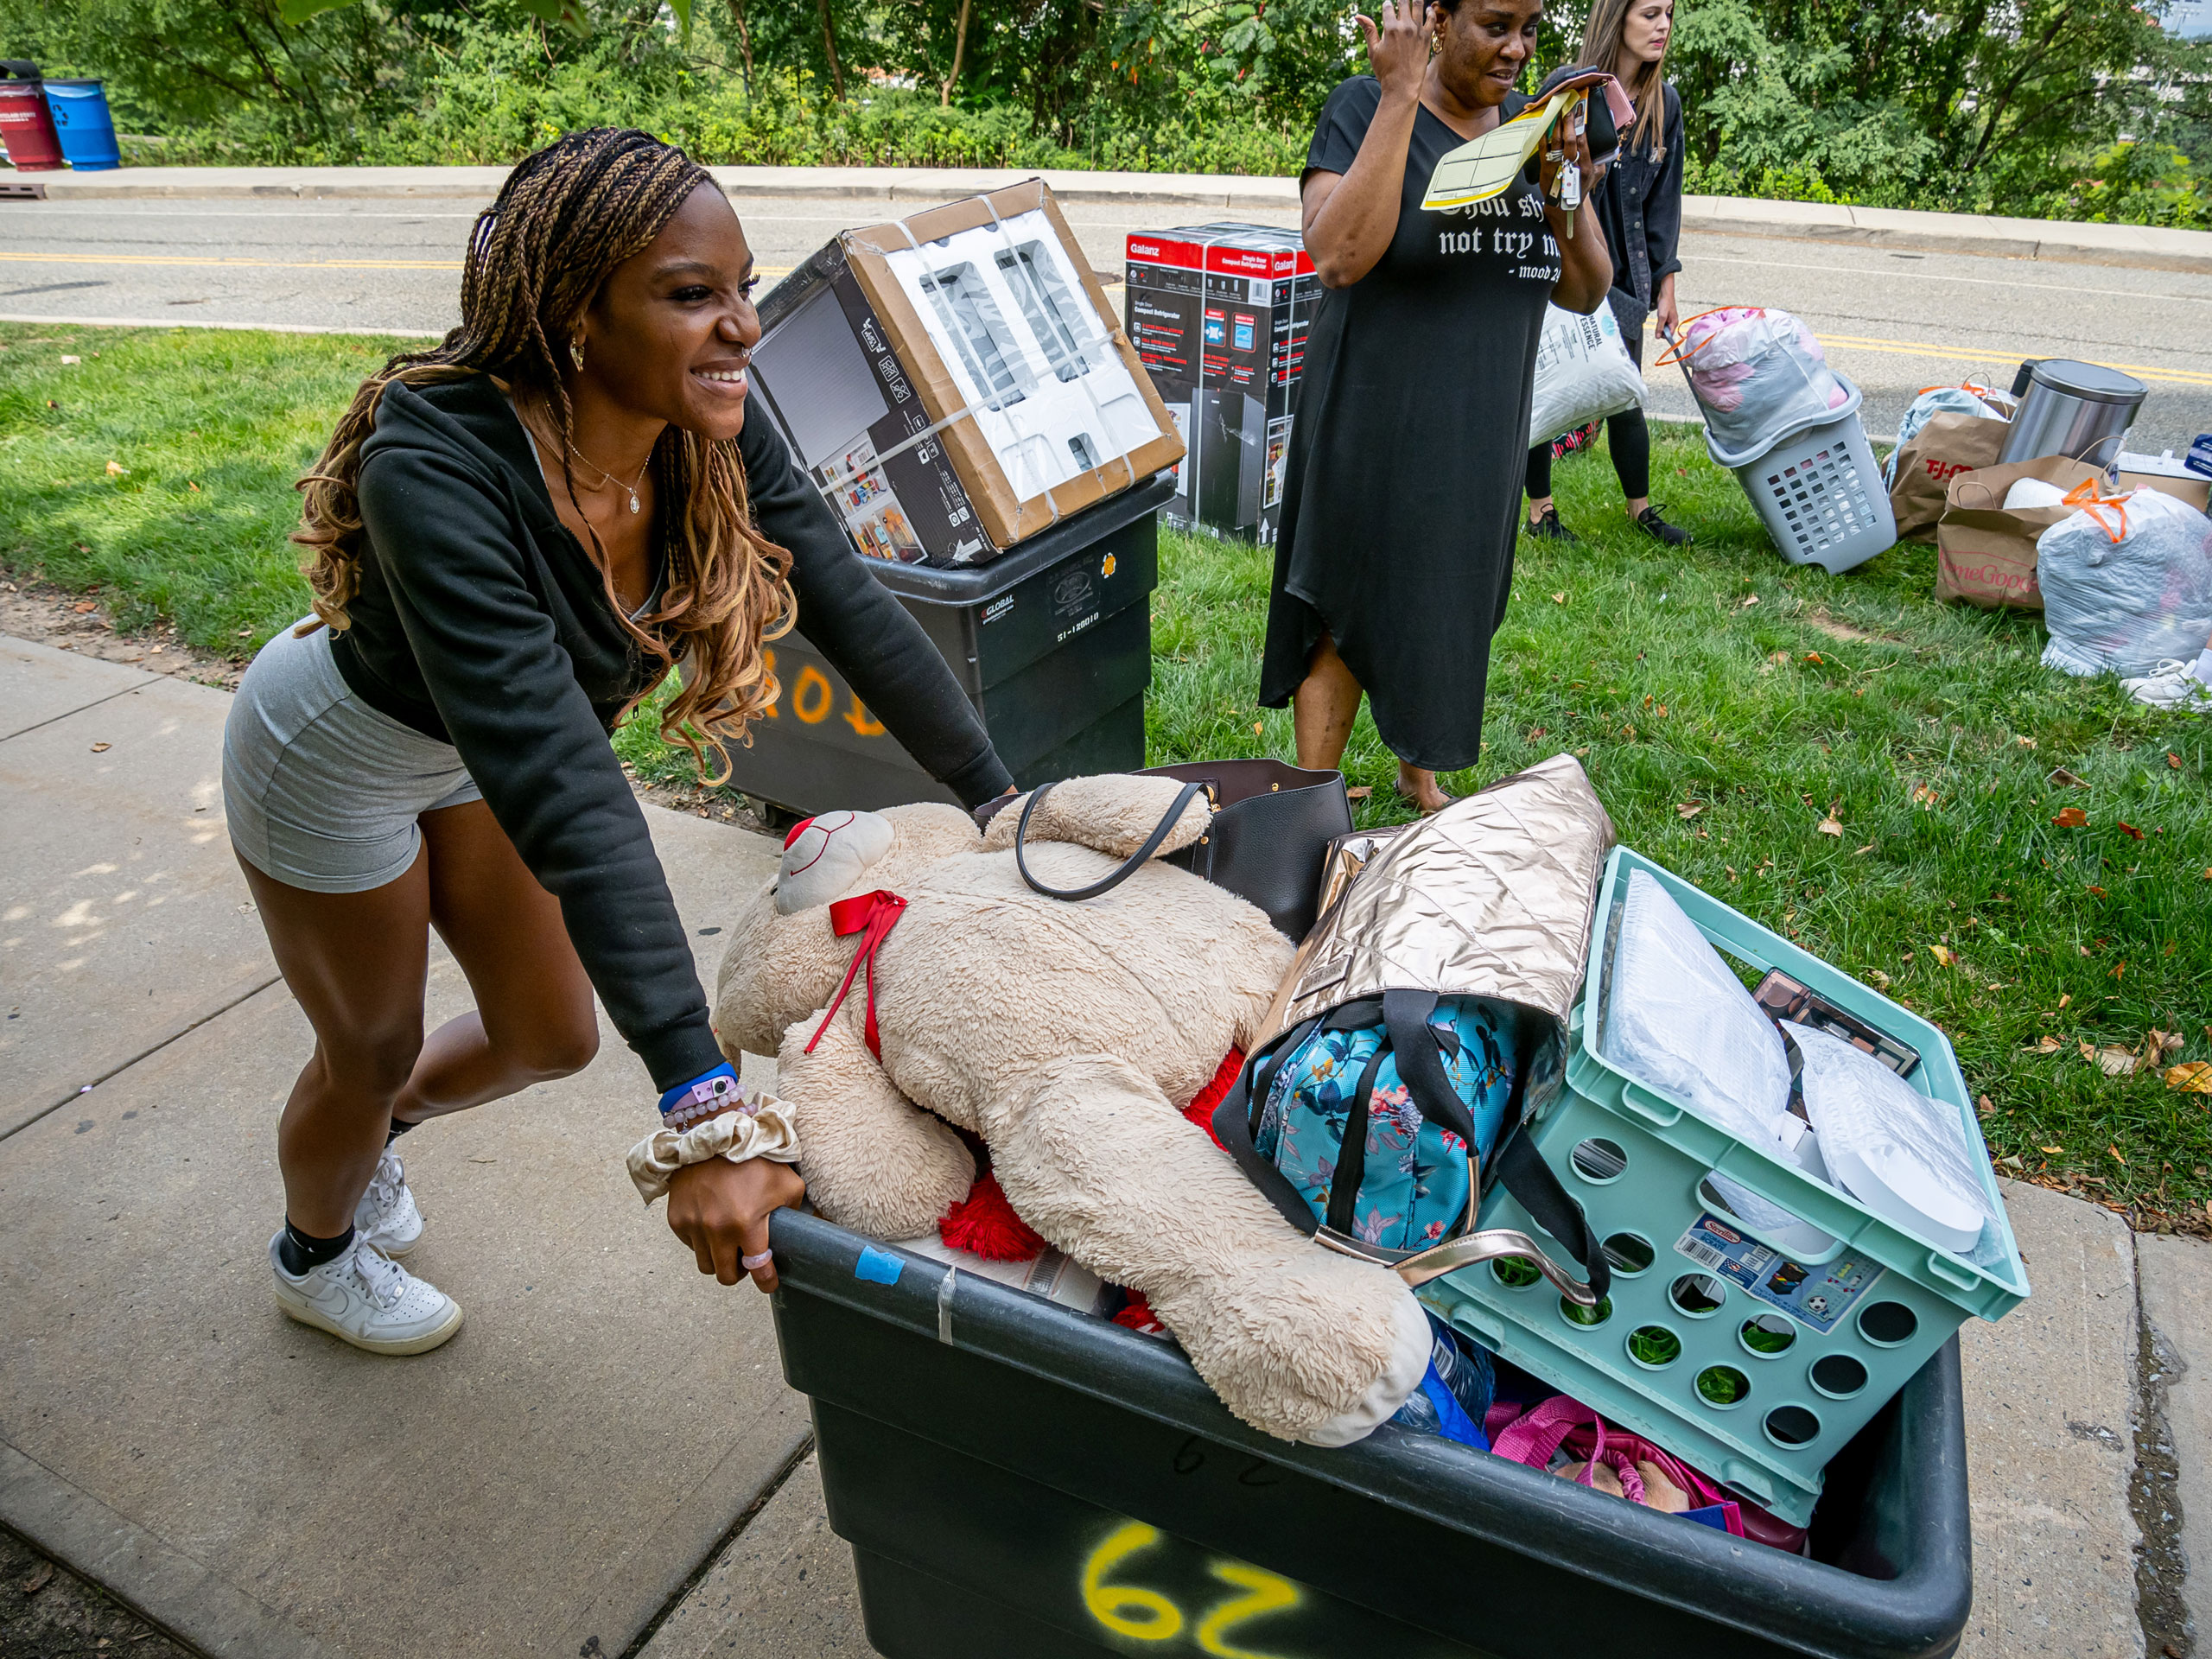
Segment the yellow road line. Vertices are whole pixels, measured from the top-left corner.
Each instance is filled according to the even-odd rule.
[[[1928,343],[1824,334],[1815,336],[1824,348],[1837,348],[1915,357],[1976,361],[2016,368],[2028,353],[1943,346]],[[2155,382],[2192,386],[2212,386],[2212,372],[2092,359],[2076,359]],[[1647,317],[1645,332],[1656,334],[1656,324]]]
[[[1822,346],[1902,355],[1952,359],[2017,366],[2025,353],[1943,346],[1933,344],[1844,336],[1819,335]],[[2135,364],[2103,362],[2096,359],[2078,359],[2126,372],[2140,378],[2168,384],[2212,387],[2212,373]]]

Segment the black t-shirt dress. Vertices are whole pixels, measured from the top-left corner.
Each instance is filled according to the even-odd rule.
[[[1420,207],[1436,162],[1465,141],[1424,106],[1411,131],[1396,236],[1378,265],[1354,285],[1324,291],[1311,327],[1299,414],[1292,434],[1262,677],[1262,705],[1283,707],[1305,676],[1308,655],[1325,629],[1363,688],[1382,741],[1407,763],[1440,772],[1471,766],[1478,753],[1491,639],[1507,609],[1541,321],[1562,266],[1536,189],[1522,177],[1499,196],[1453,213],[1427,213]],[[1348,174],[1381,102],[1378,81],[1365,75],[1343,82],[1328,99],[1308,154],[1307,168]],[[1526,105],[1510,96],[1502,119]]]

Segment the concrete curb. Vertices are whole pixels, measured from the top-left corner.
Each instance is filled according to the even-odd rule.
[[[2026,259],[2212,273],[2212,233],[2158,227],[2035,220],[1724,197],[1691,196],[1685,200],[1684,228],[1699,233],[1745,235]],[[449,199],[488,202],[507,174],[503,167],[281,168],[144,167],[95,174],[15,175],[0,169],[0,181],[41,183],[49,200],[90,201],[149,198],[342,200]],[[994,189],[1038,175],[1024,169],[864,168],[719,167],[709,170],[733,198],[807,196],[924,204]],[[1288,178],[1050,170],[1041,174],[1062,201],[1090,205],[1178,207],[1230,211],[1291,211],[1298,206],[1296,181]]]
[[[94,1582],[168,1635],[218,1659],[345,1659],[342,1650],[319,1641],[264,1604],[240,1592],[208,1567],[5,1442],[0,1440],[0,1522]]]

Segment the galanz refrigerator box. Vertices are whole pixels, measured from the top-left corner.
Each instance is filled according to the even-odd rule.
[[[752,359],[754,391],[865,555],[900,563],[964,566],[982,563],[1047,527],[1178,463],[1185,444],[1044,183],[1033,181],[897,220],[847,232],[809,257],[760,302],[764,335]]]
[[[1189,449],[1178,474],[1178,496],[1163,514],[1184,526],[1272,543],[1279,518],[1287,444],[1302,374],[1306,339],[1321,286],[1298,231],[1223,222],[1128,236],[1126,245],[1125,327]]]

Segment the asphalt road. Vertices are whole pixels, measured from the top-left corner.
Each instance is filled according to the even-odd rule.
[[[2151,387],[2129,448],[2155,453],[2212,429],[2212,275],[1942,254],[1733,236],[1687,236],[1680,292],[1685,313],[1719,304],[1757,303],[1793,311],[1813,325],[1834,364],[1865,389],[1867,429],[1887,435],[1917,389],[1972,377],[2004,386],[2024,356],[2074,356],[2127,368]],[[0,201],[0,316],[438,332],[457,321],[458,262],[477,205],[467,201],[170,200],[111,203]],[[745,200],[739,208],[764,273],[773,278],[843,228],[912,211],[851,199]],[[1205,209],[1064,204],[1095,268],[1110,278],[1121,270],[1124,235],[1205,219]],[[1677,372],[1648,365],[1654,410],[1688,415],[1692,406]],[[1287,225],[1289,213],[1247,215]]]

